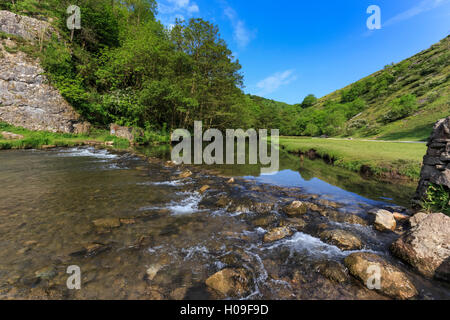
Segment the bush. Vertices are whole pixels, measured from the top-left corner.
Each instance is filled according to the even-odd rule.
[[[303,133],[304,135],[309,136],[316,136],[320,135],[320,131],[319,127],[314,124],[310,123],[306,126],[306,128]]]
[[[437,212],[441,212],[450,215],[450,190],[446,187],[441,185],[437,185],[431,184],[428,189],[424,200],[422,204],[423,208],[428,211]]]
[[[408,94],[392,101],[390,105],[391,109],[383,118],[383,123],[389,123],[407,117],[417,110],[417,101],[415,96],[411,94]]]

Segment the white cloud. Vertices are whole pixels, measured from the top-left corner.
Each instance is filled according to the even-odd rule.
[[[239,19],[238,15],[234,9],[229,6],[226,2],[223,2],[224,8],[224,12],[225,16],[229,19],[233,28],[233,36],[235,40],[239,47],[245,48],[255,36],[255,32],[248,29],[244,21]]]
[[[449,0],[423,0],[417,5],[389,19],[384,23],[383,22],[383,26],[388,26],[396,23],[402,21],[409,19],[422,13],[436,8],[446,3],[449,3]]]
[[[200,9],[198,5],[190,0],[165,0],[161,1],[158,1],[158,13],[159,11],[161,21],[165,24],[170,26],[176,18],[185,17],[185,16],[189,18],[195,14],[200,12]]]
[[[282,86],[287,85],[296,80],[297,76],[294,74],[294,70],[287,70],[283,72],[278,72],[258,82],[256,86],[260,91],[259,95],[264,95],[272,93],[279,89]]]

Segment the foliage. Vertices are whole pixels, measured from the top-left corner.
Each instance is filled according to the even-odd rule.
[[[124,139],[109,135],[109,131],[98,129],[93,129],[89,135],[46,132],[47,131],[33,131],[0,122],[0,130],[22,135],[25,138],[17,140],[4,140],[0,135],[0,150],[5,149],[16,149],[39,148],[45,145],[50,145],[62,147],[81,145],[87,140],[91,141],[104,142],[111,141],[114,143],[114,147],[119,148],[125,148],[129,147],[129,142],[125,139]]]
[[[450,191],[446,186],[440,185],[430,184],[426,192],[426,196],[422,203],[423,208],[431,212],[441,212],[450,215]]]
[[[300,107],[304,109],[307,108],[311,107],[317,102],[317,98],[313,94],[309,94],[309,95],[305,97],[303,101],[300,105]]]
[[[392,101],[390,105],[391,108],[387,114],[383,116],[383,122],[386,123],[392,122],[397,120],[402,119],[410,115],[417,110],[417,101],[415,96],[411,94],[408,94],[403,96]]]

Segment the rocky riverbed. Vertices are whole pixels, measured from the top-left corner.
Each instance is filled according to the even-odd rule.
[[[264,299],[449,299],[450,290],[444,279],[423,271],[420,254],[424,249],[414,245],[412,232],[426,233],[426,226],[434,222],[410,221],[412,212],[405,208],[387,203],[372,202],[334,201],[322,194],[311,193],[302,188],[276,185],[249,178],[231,177],[205,167],[177,166],[168,161],[127,152],[118,152],[84,147],[68,149],[4,151],[0,153],[0,182],[3,187],[0,192],[0,298],[5,299]],[[66,285],[69,265],[79,265],[82,276],[81,290],[69,290]],[[375,266],[381,270],[381,287],[372,291],[367,286],[369,266]],[[412,247],[418,250],[417,259],[407,260]],[[445,256],[448,252],[440,250],[437,255]],[[420,228],[410,229],[415,222]],[[398,246],[389,249],[394,241]]]

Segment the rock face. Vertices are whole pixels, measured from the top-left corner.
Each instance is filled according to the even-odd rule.
[[[18,36],[24,38],[24,39],[33,41],[43,37],[50,38],[53,32],[55,32],[54,28],[50,24],[49,22],[39,20],[25,16],[21,16],[5,10],[0,10],[0,30],[6,33]]]
[[[427,145],[428,147],[427,154],[424,156],[419,185],[414,198],[415,202],[417,202],[423,199],[430,183],[438,185],[442,185],[450,189],[450,116],[440,120],[435,125],[431,137],[430,137]]]
[[[241,268],[239,269],[231,269],[227,268],[220,271],[216,273],[210,277],[206,280],[206,285],[226,297],[242,297],[250,293],[251,280],[246,270]]]
[[[68,133],[87,133],[90,127],[88,123],[82,121],[79,115],[63,98],[57,90],[48,84],[47,78],[43,75],[44,71],[41,67],[38,60],[32,59],[22,52],[10,53],[5,50],[5,45],[11,46],[16,44],[11,40],[0,40],[0,121],[32,130],[38,130]],[[42,28],[48,28],[45,30],[51,30],[48,23],[31,18],[18,16],[7,11],[0,11],[0,30],[32,40],[40,35],[35,33]]]
[[[434,277],[450,281],[450,272],[449,268],[450,262],[450,217],[440,213],[429,214],[426,218],[422,217],[411,230],[391,245],[391,251],[397,256],[411,265],[424,275],[428,277]]]
[[[370,253],[364,253],[358,252],[347,256],[344,262],[350,273],[361,281],[362,281],[365,286],[373,274],[370,267],[374,267],[380,269],[380,289],[376,290],[394,299],[408,299],[417,295],[418,293],[415,287],[404,273],[394,266],[390,264],[382,258],[377,255]]]

